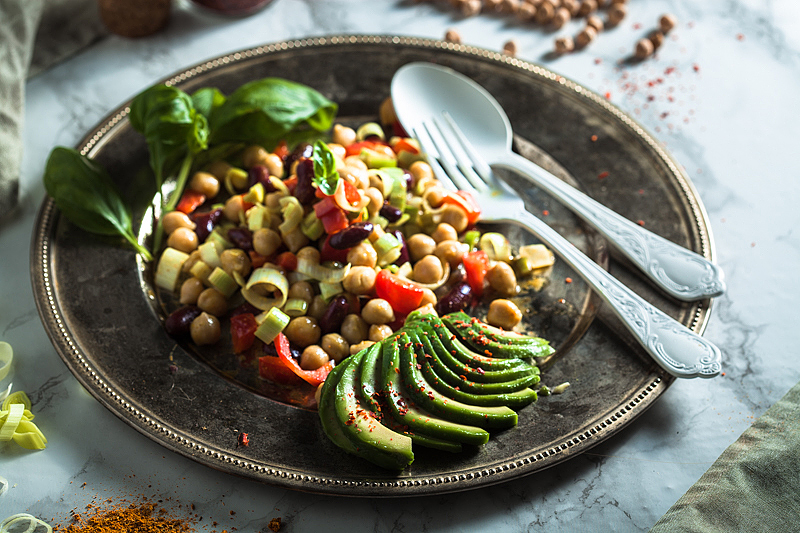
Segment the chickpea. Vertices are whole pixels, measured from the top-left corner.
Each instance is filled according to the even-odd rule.
[[[306,246],[299,249],[296,253],[297,259],[306,261],[312,264],[319,264],[321,258],[320,251],[316,247],[312,246]]]
[[[369,294],[374,289],[376,278],[376,273],[373,267],[362,266],[353,266],[349,271],[342,281],[344,289],[349,292],[354,294],[361,295]]]
[[[593,41],[597,35],[597,32],[594,27],[590,26],[586,26],[576,37],[575,42],[576,48],[583,48]]]
[[[263,256],[271,256],[278,250],[282,243],[281,237],[279,233],[269,228],[260,228],[253,233],[253,249],[259,254]]]
[[[411,174],[413,178],[415,183],[419,183],[421,179],[426,178],[434,178],[432,167],[426,162],[422,161],[415,161],[408,169]]]
[[[286,195],[281,192],[273,192],[265,195],[264,201],[264,205],[268,208],[273,209],[280,209],[280,200]]]
[[[553,18],[555,13],[555,9],[552,3],[545,1],[540,4],[537,9],[535,17],[536,22],[543,25],[550,23]]]
[[[376,343],[373,341],[365,340],[357,344],[350,346],[350,354],[353,355],[367,348]]]
[[[368,326],[361,316],[352,312],[346,316],[342,324],[340,332],[344,339],[352,345],[360,343],[367,338],[368,332]]]
[[[436,243],[433,238],[425,234],[417,233],[408,238],[406,242],[411,260],[415,262],[418,261],[424,257],[433,253],[436,247]]]
[[[512,267],[505,262],[499,261],[487,272],[487,279],[490,286],[500,294],[506,296],[510,296],[516,294],[517,290],[517,283],[516,276]]]
[[[359,155],[354,155],[348,156],[344,159],[345,166],[365,171],[368,171],[368,167],[364,161],[360,159]]]
[[[191,220],[187,214],[176,210],[177,211],[172,211],[166,214],[162,217],[162,223],[163,229],[167,235],[171,234],[177,229],[182,227],[193,230],[196,228],[196,224]]]
[[[317,345],[310,345],[305,348],[301,354],[300,361],[299,363],[301,368],[305,370],[315,370],[326,364],[330,359],[327,352]]]
[[[555,44],[555,49],[557,53],[562,54],[568,53],[573,51],[575,46],[572,37],[568,36],[563,36],[556,39]]]
[[[666,34],[670,32],[677,24],[677,20],[675,16],[671,14],[666,14],[661,16],[659,20],[659,28],[662,33]]]
[[[624,19],[627,14],[627,8],[625,4],[614,3],[608,10],[607,16],[608,26],[615,26],[619,24]]]
[[[324,315],[328,307],[328,303],[319,295],[314,296],[314,297],[309,305],[307,312],[307,316],[309,316],[319,321]]]
[[[380,120],[381,124],[388,125],[398,121],[391,97],[387,97],[387,98],[383,100],[379,108],[379,112]]]
[[[369,187],[369,176],[367,169],[363,169],[350,164],[346,162],[345,166],[339,173],[342,178],[350,182],[358,188],[358,189],[365,190]]]
[[[310,345],[315,344],[320,340],[321,334],[320,328],[316,319],[308,316],[300,316],[292,319],[284,329],[284,333],[289,340],[295,344],[303,348]]]
[[[556,29],[560,29],[571,20],[572,16],[570,10],[564,7],[561,7],[556,10],[553,18],[551,22],[552,26]]]
[[[204,289],[205,288],[203,282],[199,279],[195,277],[192,277],[187,279],[182,283],[180,291],[180,303],[184,305],[196,304],[199,296]]]
[[[185,261],[182,267],[182,272],[186,273],[190,272],[193,266],[198,262],[202,260],[199,250],[195,250],[189,254],[189,258]]]
[[[242,197],[241,195],[234,195],[227,200],[223,208],[223,214],[227,220],[237,223],[239,223],[242,214],[244,213]]]
[[[252,264],[249,255],[243,250],[236,248],[231,248],[223,251],[220,255],[221,268],[227,273],[232,276],[236,272],[245,277],[251,272]]]
[[[337,364],[350,354],[350,344],[343,336],[337,333],[330,333],[323,336],[321,340],[321,346],[333,361],[334,360]]]
[[[220,187],[220,182],[214,175],[208,172],[198,171],[192,177],[189,183],[188,188],[202,194],[207,198],[213,198],[218,194]]]
[[[190,328],[190,334],[193,342],[198,345],[202,345],[213,344],[219,341],[221,334],[221,327],[219,321],[216,317],[205,312],[203,312],[192,321]]]
[[[435,293],[431,289],[427,288],[423,288],[423,296],[418,307],[422,307],[428,305],[434,305],[437,303],[438,299]]]
[[[436,282],[442,277],[444,272],[441,260],[435,255],[430,254],[417,261],[413,268],[413,277],[416,282],[423,284],[431,284]]]
[[[596,0],[583,0],[580,5],[578,12],[578,16],[585,17],[597,10],[598,6]]]
[[[363,266],[373,268],[377,265],[377,253],[373,245],[369,242],[363,241],[349,250],[347,254],[347,262],[354,266]]]
[[[298,281],[290,286],[287,296],[289,298],[295,298],[303,300],[310,304],[314,298],[314,290],[311,284],[307,281]]]
[[[447,192],[441,184],[436,183],[425,191],[424,196],[425,198],[432,207],[436,208],[440,207],[443,203],[443,201],[447,194]]]
[[[220,181],[224,180],[225,177],[230,169],[232,168],[230,164],[222,160],[218,160],[213,162],[207,167],[207,171],[216,177]]]
[[[346,147],[352,144],[356,141],[356,133],[354,129],[339,124],[335,124],[332,133],[332,141]]]
[[[330,142],[327,143],[328,147],[334,155],[335,157],[336,166],[337,170],[344,167],[344,162],[343,160],[346,155],[346,148],[342,145],[338,143]]]
[[[446,32],[444,39],[446,42],[450,42],[458,44],[461,43],[461,36],[456,29],[449,28]]]
[[[370,187],[365,190],[365,195],[369,198],[369,202],[367,208],[369,215],[372,216],[378,213],[384,204],[384,197],[381,191],[374,187]]]
[[[439,243],[434,250],[434,255],[439,258],[442,263],[446,262],[450,264],[451,268],[456,267],[461,261],[463,256],[468,250],[468,245],[457,240],[444,240]]]
[[[193,230],[185,227],[178,228],[169,235],[167,242],[167,246],[171,247],[186,253],[190,253],[198,248],[199,242],[197,235]]]
[[[257,145],[250,145],[242,152],[242,162],[245,168],[251,168],[257,165],[265,165],[266,160],[269,153],[264,147]]]
[[[653,42],[649,39],[640,39],[636,44],[634,54],[637,59],[644,59],[650,56],[654,52],[654,48]]]
[[[394,311],[388,301],[380,298],[375,298],[368,301],[364,306],[361,313],[363,320],[368,324],[387,324],[394,321],[395,319]]]
[[[228,308],[228,303],[226,297],[216,289],[212,288],[207,288],[199,294],[197,301],[197,306],[202,310],[212,315],[219,317],[226,313]]]
[[[504,43],[502,50],[504,54],[514,57],[517,53],[518,49],[518,45],[515,40],[511,39]]]
[[[273,153],[268,154],[264,164],[267,168],[270,175],[282,178],[284,174],[284,166],[283,161],[279,155]]]
[[[378,342],[390,336],[393,332],[392,328],[384,324],[380,325],[374,324],[369,327],[368,340]]]
[[[487,317],[487,323],[494,326],[507,330],[511,330],[522,320],[522,314],[518,307],[512,301],[505,299],[498,299],[493,301],[490,305]]]
[[[431,235],[431,237],[437,244],[447,240],[458,240],[458,234],[453,226],[447,223],[441,222],[443,223],[439,223],[436,229]]]
[[[591,15],[587,17],[587,26],[593,27],[596,31],[598,33],[602,32],[604,28],[604,24],[601,18],[595,15]]]
[[[441,221],[449,224],[459,233],[463,232],[468,227],[468,219],[464,209],[456,205],[450,204],[445,206],[442,212]]]

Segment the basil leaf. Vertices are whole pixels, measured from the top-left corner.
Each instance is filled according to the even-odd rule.
[[[335,156],[326,143],[318,140],[314,144],[312,156],[314,171],[313,183],[324,193],[329,196],[335,194],[337,188],[339,183],[340,177],[336,169],[336,165]]]
[[[195,109],[193,100],[188,94],[174,87],[163,85],[156,85],[140,93],[132,102],[130,108],[130,122],[134,128],[145,136],[150,153],[150,164],[154,171],[159,189],[169,169],[175,166],[188,154],[194,154],[207,148],[208,144],[209,129],[206,117]]]
[[[192,99],[195,109],[206,117],[210,119],[212,112],[226,102],[226,98],[221,91],[212,87],[206,87],[198,90],[192,94]]]
[[[133,232],[131,215],[108,174],[102,166],[73,149],[62,147],[55,147],[47,160],[43,181],[48,194],[52,197],[61,213],[72,223],[88,232],[111,236],[118,235],[124,237],[148,260],[152,259],[150,253],[138,243]]]
[[[313,136],[330,129],[339,107],[314,89],[301,84],[278,78],[263,78],[246,84],[240,87],[229,96],[222,105],[212,110],[209,122],[213,133],[211,139],[213,143],[230,142],[256,143],[271,148],[281,140],[290,137],[292,141]]]

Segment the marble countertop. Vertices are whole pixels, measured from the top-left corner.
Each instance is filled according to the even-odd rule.
[[[139,41],[109,36],[28,81],[20,211],[0,225],[0,339],[14,345],[16,359],[10,380],[34,399],[37,422],[49,439],[47,450],[32,453],[9,443],[0,448],[0,473],[11,485],[0,499],[0,518],[23,511],[55,523],[64,523],[70,512],[102,499],[141,495],[203,518],[195,525],[199,531],[265,531],[270,518],[281,516],[285,531],[534,531],[543,529],[637,531],[649,529],[741,433],[800,379],[795,357],[800,338],[795,302],[800,293],[795,265],[800,261],[800,237],[793,232],[800,223],[800,182],[796,178],[795,144],[800,137],[797,96],[800,92],[800,4],[791,1],[741,0],[633,0],[623,23],[580,52],[553,59],[550,53],[555,37],[577,32],[577,24],[554,33],[520,25],[499,14],[462,18],[444,2],[349,0],[278,0],[248,19],[214,17],[178,2],[168,29]],[[40,323],[30,284],[29,249],[33,225],[44,194],[41,177],[47,153],[56,145],[74,146],[103,117],[144,88],[182,68],[225,53],[274,41],[334,34],[386,34],[442,38],[449,27],[458,30],[464,43],[498,51],[509,38],[518,42],[517,57],[541,64],[607,97],[652,132],[686,170],[706,208],[714,236],[717,260],[727,274],[728,292],[715,301],[705,335],[724,351],[724,374],[712,380],[678,380],[651,409],[615,437],[556,467],[507,483],[458,494],[398,499],[355,499],[307,494],[264,485],[218,472],[162,448],[121,421],[86,392],[60,360]],[[662,13],[673,13],[679,22],[656,57],[635,65],[619,65]]]

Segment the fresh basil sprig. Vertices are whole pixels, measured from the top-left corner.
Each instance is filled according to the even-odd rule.
[[[47,192],[54,200],[58,208],[72,223],[89,232],[109,236],[121,235],[147,260],[153,260],[150,252],[138,242],[132,228],[132,218],[128,208],[121,198],[108,173],[102,166],[73,149],[57,146],[51,153],[47,161],[43,180]]]
[[[312,156],[314,172],[313,183],[324,193],[330,196],[335,194],[340,180],[340,176],[336,168],[335,156],[326,143],[318,140],[314,143]]]

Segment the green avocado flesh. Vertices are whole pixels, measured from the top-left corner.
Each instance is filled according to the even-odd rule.
[[[488,442],[491,430],[511,429],[518,421],[516,410],[536,401],[537,393],[529,387],[539,382],[539,368],[514,354],[539,355],[552,351],[547,342],[539,338],[509,333],[484,324],[463,313],[448,315],[441,319],[437,315],[414,312],[407,317],[406,324],[391,336],[345,359],[332,370],[322,387],[319,403],[319,414],[323,430],[332,442],[347,452],[390,470],[402,470],[414,461],[413,444],[453,452],[461,451],[463,445],[479,446]],[[470,338],[492,346],[480,353]]]

